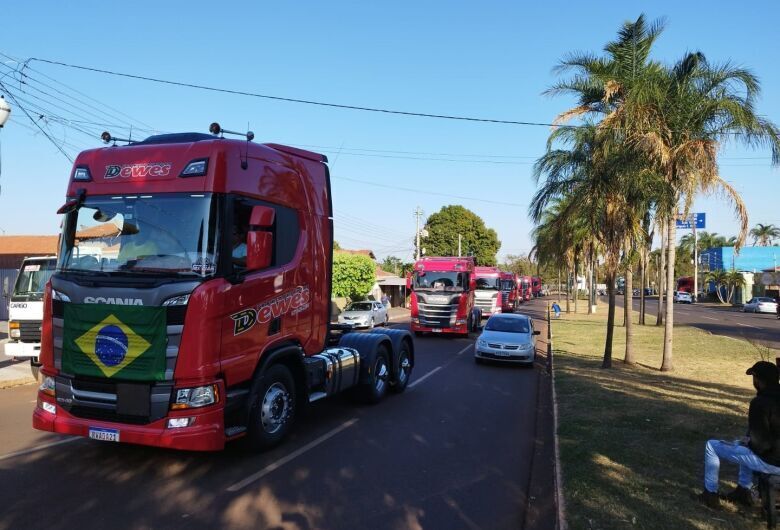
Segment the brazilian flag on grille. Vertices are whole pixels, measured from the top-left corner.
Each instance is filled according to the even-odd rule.
[[[127,306],[66,303],[64,311],[64,330],[62,360],[62,370],[70,374],[140,381],[160,381],[165,379],[166,361],[166,307]]]

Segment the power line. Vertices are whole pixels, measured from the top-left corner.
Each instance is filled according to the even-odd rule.
[[[347,177],[339,176],[333,176],[330,178],[353,182],[366,185],[388,189],[413,193],[420,195],[433,195],[462,200],[509,206],[524,208],[527,206],[518,203],[514,203],[484,199],[443,193],[431,191],[395,186],[365,181]]]
[[[41,58],[30,58],[27,62],[36,61],[63,67],[127,78],[169,85],[264,99],[334,108],[397,115],[472,122],[513,125],[574,128],[579,126],[527,121],[495,119],[463,116],[405,111],[382,108],[342,104],[270,95],[240,90],[230,89],[164,79],[147,76],[132,74],[73,64]]]
[[[4,84],[0,80],[0,88],[9,95],[30,120],[50,141],[72,164],[74,160],[64,151],[64,150],[60,145],[56,143],[52,137],[41,127],[38,121],[34,120],[27,110],[20,104],[14,95],[9,92]]]

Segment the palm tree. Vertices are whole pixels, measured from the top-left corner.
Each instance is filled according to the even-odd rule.
[[[754,245],[763,246],[771,246],[774,239],[780,238],[780,229],[771,223],[766,225],[759,223],[750,231],[750,236],[754,238]]]
[[[715,283],[715,288],[716,294],[718,298],[722,304],[727,304],[723,297],[723,290],[728,284],[728,273],[723,270],[716,270],[708,273],[705,277],[705,281]]]
[[[667,219],[668,240],[672,243],[676,239],[675,214],[680,206],[687,213],[696,194],[722,190],[731,201],[742,225],[736,246],[742,245],[747,233],[748,222],[746,209],[738,193],[720,175],[717,162],[718,149],[724,140],[737,139],[751,146],[768,145],[772,150],[774,163],[780,163],[780,130],[772,123],[756,114],[753,106],[759,90],[759,82],[751,72],[728,64],[710,65],[700,52],[688,54],[672,68],[666,69],[651,82],[647,90],[637,92],[634,104],[644,111],[634,113],[639,127],[632,131],[630,141],[648,157],[659,174],[663,175],[665,186],[663,194],[658,198],[657,207]],[[663,360],[661,368],[664,372],[673,369],[673,307],[667,303]],[[668,249],[667,298],[671,296],[674,286],[674,269],[676,245],[670,244]]]

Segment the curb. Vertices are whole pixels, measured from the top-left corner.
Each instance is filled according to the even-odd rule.
[[[0,389],[6,389],[14,387],[19,386],[36,383],[36,380],[30,376],[31,377],[2,381],[0,381]]]
[[[554,442],[555,492],[557,511],[557,528],[560,530],[566,530],[567,528],[565,513],[565,501],[563,493],[563,482],[561,468],[559,442],[559,437],[558,433],[559,429],[558,402],[557,397],[555,371],[551,372],[552,386],[553,414],[554,430]]]

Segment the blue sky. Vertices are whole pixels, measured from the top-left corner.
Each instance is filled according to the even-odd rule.
[[[16,58],[38,57],[141,75],[288,97],[420,112],[528,121],[547,122],[572,103],[567,98],[547,98],[541,93],[555,81],[551,68],[567,53],[578,50],[599,52],[623,22],[645,12],[649,18],[666,17],[668,24],[653,56],[671,62],[689,50],[701,50],[713,61],[729,60],[752,69],[763,81],[759,112],[780,123],[780,73],[776,61],[776,25],[780,12],[777,2],[707,2],[706,7],[684,2],[546,2],[525,6],[518,2],[185,2],[137,2],[120,10],[105,2],[53,3],[13,3],[0,36],[0,51]],[[171,131],[206,131],[210,122],[218,121],[227,129],[242,130],[248,122],[258,141],[287,143],[326,153],[331,160],[337,238],[345,248],[373,248],[379,256],[392,254],[411,259],[415,206],[430,214],[447,204],[462,204],[479,214],[502,240],[501,256],[529,251],[532,245],[526,207],[535,187],[530,164],[544,151],[548,128],[459,122],[322,108],[148,83],[32,62],[29,74],[59,90],[36,85],[50,95],[24,88],[28,93],[15,92],[63,117],[68,107],[83,120]],[[2,156],[0,228],[6,235],[57,233],[59,221],[54,212],[62,200],[71,163],[14,107],[12,119],[0,133]],[[780,223],[778,170],[770,167],[769,153],[728,145],[722,151],[721,174],[740,191],[751,213],[751,223]],[[81,149],[99,145],[100,125],[80,125],[97,136],[93,139],[46,117],[41,123],[72,157]],[[733,236],[738,228],[726,203],[715,197],[698,199],[695,210],[708,212],[708,230]],[[13,92],[20,86],[0,77]],[[118,136],[126,132],[115,126],[109,129]],[[57,83],[63,83],[82,93],[77,95]]]

